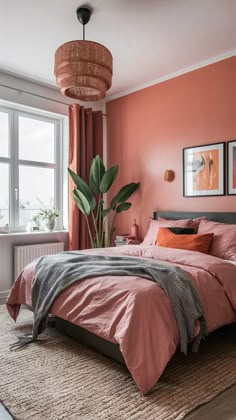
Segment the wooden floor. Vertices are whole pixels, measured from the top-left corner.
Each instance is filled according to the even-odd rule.
[[[217,396],[215,399],[193,411],[193,412],[185,416],[184,420],[236,420],[236,386],[235,386]]]
[[[236,420],[236,386],[235,386],[224,392],[210,402],[200,407],[185,417],[185,420]],[[2,406],[0,402],[0,420],[12,420],[13,418],[5,409],[3,405]],[[50,420],[49,418],[44,420]]]
[[[8,412],[2,404],[0,402],[0,420],[12,420],[13,418]]]

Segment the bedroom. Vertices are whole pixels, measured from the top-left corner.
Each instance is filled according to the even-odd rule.
[[[180,401],[168,410],[165,393],[161,402],[167,411],[158,415],[158,389],[145,398],[120,365],[105,358],[97,360],[92,352],[87,360],[83,353],[83,369],[100,372],[98,380],[87,384],[89,392],[83,391],[77,408],[73,388],[64,394],[60,382],[55,396],[48,399],[46,404],[36,395],[41,389],[24,374],[24,364],[19,366],[19,374],[28,380],[27,388],[21,376],[17,377],[15,393],[9,391],[6,372],[6,365],[16,367],[14,359],[23,360],[25,352],[33,352],[30,348],[20,352],[8,352],[22,322],[14,324],[5,310],[4,304],[15,279],[14,250],[15,246],[61,242],[68,249],[68,243],[76,249],[89,247],[84,217],[72,214],[76,208],[67,184],[67,172],[69,149],[68,104],[78,103],[93,110],[103,124],[103,135],[99,121],[96,151],[89,151],[80,164],[87,171],[94,153],[102,155],[106,168],[119,164],[119,174],[109,192],[111,198],[125,183],[141,183],[131,198],[132,207],[115,219],[116,235],[130,234],[135,219],[139,227],[140,239],[144,239],[148,226],[148,218],[153,216],[153,212],[183,212],[181,219],[192,212],[205,214],[211,212],[224,213],[225,219],[215,221],[234,224],[236,198],[229,190],[228,158],[230,145],[236,138],[236,78],[235,1],[206,0],[198,1],[164,1],[92,1],[88,4],[94,9],[90,21],[86,26],[85,37],[106,46],[113,56],[113,68],[112,87],[106,94],[105,100],[88,102],[71,99],[61,94],[54,75],[54,55],[57,48],[65,42],[82,38],[82,28],[76,17],[76,8],[84,4],[71,1],[57,1],[34,3],[24,0],[20,5],[15,1],[5,2],[1,0],[0,28],[3,42],[0,48],[0,106],[3,114],[9,115],[9,133],[13,147],[11,151],[17,160],[14,145],[21,141],[16,135],[17,127],[27,119],[59,125],[61,136],[55,137],[60,145],[56,162],[48,161],[48,156],[37,157],[41,150],[40,144],[25,149],[20,163],[11,163],[5,144],[1,142],[0,168],[11,164],[11,176],[20,184],[14,172],[27,168],[25,180],[32,178],[29,191],[24,185],[16,192],[14,184],[7,186],[6,172],[1,172],[1,211],[9,218],[0,225],[9,224],[11,231],[0,235],[0,296],[1,310],[8,326],[3,335],[11,331],[11,337],[2,340],[6,346],[1,358],[0,399],[16,418],[60,418],[56,409],[57,402],[62,399],[62,410],[67,409],[67,418],[144,418],[177,418],[186,414],[186,419],[213,418],[227,419],[236,417],[235,399],[235,386],[227,390],[235,381],[235,370],[231,369],[228,378],[222,378],[219,388],[215,385],[209,390],[204,381],[196,386],[188,397],[190,402]],[[183,195],[183,149],[222,143],[223,184],[219,195],[191,197],[192,193]],[[61,211],[54,232],[47,232],[29,224],[30,232],[25,232],[27,222],[20,233],[16,218],[27,212],[27,194],[20,208],[15,195],[19,191],[19,196],[29,193],[32,200],[37,196],[43,203],[47,200]],[[58,172],[54,186],[59,191],[50,202],[42,171],[55,170],[56,163]],[[38,366],[37,375],[45,385],[45,390],[50,390],[50,381],[39,372],[40,356],[36,354],[32,363]],[[50,345],[45,344],[44,364],[48,356],[54,368],[59,361],[50,354]],[[204,400],[196,398],[202,388],[210,403],[196,409]],[[95,389],[105,404],[89,400]],[[78,108],[71,108],[70,122],[76,123]],[[170,394],[179,396],[182,384],[173,390],[170,379]],[[211,383],[220,383],[219,375],[215,366]],[[174,178],[172,182],[165,181],[166,170],[173,171]],[[111,411],[113,403],[106,386],[106,380],[118,410]],[[68,350],[72,360],[77,360],[74,347]],[[33,202],[38,212],[42,205],[37,200]],[[120,395],[116,387],[116,379],[123,390]],[[10,189],[11,205],[5,206]],[[8,378],[14,378],[14,372],[9,368]],[[41,174],[33,175],[32,164]],[[71,407],[65,396],[72,398]],[[25,136],[25,144],[32,141]],[[136,252],[140,248],[128,246]],[[40,417],[40,411],[44,408],[44,416]],[[49,410],[50,405],[54,406],[55,412]],[[66,387],[69,379],[65,374]],[[73,367],[67,366],[71,373]]]

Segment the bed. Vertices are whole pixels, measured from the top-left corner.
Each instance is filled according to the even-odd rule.
[[[50,311],[56,318],[56,325],[59,330],[68,335],[121,363],[125,363],[138,387],[143,394],[147,393],[157,381],[179,345],[179,332],[168,299],[159,287],[146,279],[128,278],[124,281],[114,276],[113,278],[107,277],[87,279],[66,289],[55,301]],[[189,275],[192,280],[200,298],[205,314],[209,333],[222,326],[236,322],[236,266],[217,257],[178,249],[171,249],[142,244],[102,250],[87,250],[91,254],[98,252],[109,255],[125,255],[157,260],[183,268]],[[35,263],[31,263],[23,271],[14,284],[7,301],[7,308],[13,319],[17,319],[21,304],[31,305],[31,285],[35,268]],[[184,219],[194,219],[204,216],[209,220],[224,223],[236,224],[236,213],[216,213],[154,212],[153,219],[157,221],[158,217],[175,220]]]

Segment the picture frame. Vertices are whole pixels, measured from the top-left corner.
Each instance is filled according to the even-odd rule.
[[[230,195],[236,195],[236,140],[232,140],[227,142],[227,194]]]
[[[183,196],[186,197],[221,196],[225,195],[225,142],[221,142],[219,143],[215,143],[185,148],[183,150]]]

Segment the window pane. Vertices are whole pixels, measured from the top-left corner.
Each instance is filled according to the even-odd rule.
[[[26,226],[29,221],[38,213],[39,209],[43,207],[39,200],[43,203],[46,208],[51,208],[55,205],[54,198],[54,169],[42,168],[38,168],[30,166],[25,166],[21,165],[19,168],[19,222],[20,226]]]
[[[0,157],[8,157],[9,155],[8,135],[8,114],[4,112],[0,112]]]
[[[4,226],[9,223],[9,165],[4,163],[0,163],[0,226]]]
[[[50,163],[54,163],[55,160],[54,155],[54,124],[47,122],[19,116],[19,158],[25,160],[38,161]]]

